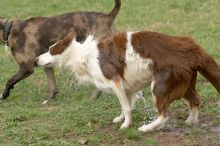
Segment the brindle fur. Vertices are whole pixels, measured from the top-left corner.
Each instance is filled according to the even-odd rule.
[[[82,41],[86,35],[91,33],[95,35],[99,39],[105,38],[115,32],[114,28],[113,23],[119,11],[121,4],[121,0],[115,0],[115,6],[113,10],[108,14],[99,13],[95,12],[76,12],[64,14],[56,16],[48,17],[36,17],[32,18],[22,21],[16,20],[12,20],[12,27],[11,32],[9,38],[9,46],[16,61],[19,65],[19,69],[17,73],[13,77],[9,79],[7,83],[4,91],[2,95],[2,99],[6,98],[10,95],[10,91],[14,86],[15,84],[31,75],[34,71],[35,63],[35,58],[40,55],[48,51],[49,47],[62,38],[70,31],[75,31],[78,40]],[[50,91],[49,99],[54,99],[57,92],[56,82],[53,68],[44,68],[47,75]],[[0,25],[3,25],[5,23],[5,19],[0,18]],[[0,28],[0,38],[2,38],[3,32]],[[0,43],[2,43],[2,39],[0,39]]]

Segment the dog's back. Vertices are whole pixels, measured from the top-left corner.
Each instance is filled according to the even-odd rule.
[[[13,44],[11,44],[13,48],[17,48],[21,51],[23,49],[30,49],[29,51],[34,51],[36,55],[32,57],[34,58],[47,51],[49,47],[57,41],[64,37],[67,33],[71,31],[75,31],[77,35],[77,39],[80,41],[84,39],[86,35],[90,34],[94,34],[98,38],[103,38],[110,35],[116,31],[113,26],[114,20],[118,13],[120,8],[121,4],[120,0],[115,0],[115,6],[113,10],[108,14],[93,12],[74,12],[60,15],[51,17],[39,17],[31,18],[22,22],[18,23],[18,28],[12,32],[12,39],[14,39],[13,36],[17,36]],[[25,52],[29,50],[25,50],[23,51]],[[30,58],[30,53],[29,56]]]

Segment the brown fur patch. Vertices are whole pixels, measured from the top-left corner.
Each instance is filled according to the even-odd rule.
[[[101,68],[103,74],[107,79],[111,79],[114,80],[119,77],[123,78],[124,74],[125,66],[126,68],[125,58],[126,44],[127,42],[126,33],[120,33],[113,37],[108,38],[98,44],[99,54],[100,54],[99,59],[100,68]]]
[[[195,88],[196,80],[196,71],[200,71],[216,88],[220,92],[220,69],[216,62],[196,43],[194,41],[192,38],[188,37],[170,36],[153,32],[144,31],[142,32],[134,33],[131,38],[133,48],[141,57],[146,58],[152,58],[154,65],[154,86],[152,90],[153,95],[156,99],[156,103],[159,113],[166,115],[167,109],[169,105],[175,100],[179,99],[185,96],[185,99],[189,101],[191,107],[200,105],[200,101]]]
[[[132,43],[134,50],[138,53],[144,58],[151,58],[155,64],[154,69],[155,72],[158,72],[166,68],[171,68],[173,74],[176,80],[183,80],[187,81],[191,80],[193,72],[196,70],[203,74],[216,88],[220,92],[220,68],[216,62],[205,52],[203,48],[198,45],[193,39],[189,37],[173,36],[166,35],[154,32],[142,31],[143,32],[134,33],[132,36]]]
[[[200,98],[196,91],[196,87],[197,73],[198,72],[194,71],[193,74],[189,88],[187,90],[185,96],[184,94],[184,99],[188,101],[190,105],[188,105],[192,108],[193,107],[198,107],[201,103]]]
[[[65,50],[70,44],[72,42],[73,38],[75,35],[75,33],[73,32],[69,32],[71,33],[67,33],[69,34],[63,39],[57,42],[56,44],[51,47],[50,48],[49,53],[50,51],[51,55],[55,55],[62,54]]]
[[[186,75],[190,72],[191,72],[191,68],[197,68],[197,64],[202,61],[201,60],[201,56],[199,55],[201,51],[201,47],[195,43],[193,39],[189,37],[170,36],[154,32],[142,31],[144,32],[139,32],[132,35],[132,45],[134,46],[134,50],[138,53],[144,58],[152,58],[155,65],[155,71],[159,71],[164,68],[168,67],[172,67],[173,70],[176,75]],[[187,76],[186,77],[183,78],[187,78]]]

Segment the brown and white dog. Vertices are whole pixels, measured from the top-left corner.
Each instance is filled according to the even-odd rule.
[[[50,47],[49,52],[42,55],[37,58],[38,65],[43,66],[55,66],[66,67],[75,73],[76,78],[81,81],[94,84],[99,90],[111,90],[116,94],[120,102],[122,109],[121,115],[115,118],[113,122],[117,123],[125,119],[123,125],[122,123],[121,128],[125,128],[130,126],[132,122],[132,109],[135,103],[134,94],[147,85],[151,84],[151,88],[153,99],[156,105],[159,115],[157,119],[148,125],[144,125],[138,129],[140,131],[145,132],[153,130],[162,126],[166,123],[169,117],[168,112],[169,105],[175,100],[178,100],[182,98],[188,103],[190,113],[186,123],[191,124],[198,123],[198,108],[200,104],[200,98],[196,90],[196,86],[197,72],[199,72],[212,83],[220,94],[220,66],[190,37],[170,36],[154,32],[143,31],[141,32],[134,32],[120,33],[99,42],[92,37],[94,36],[89,36],[83,44],[77,42],[75,38],[75,33],[69,33],[66,37]]]
[[[114,33],[115,31],[113,24],[116,17],[120,9],[121,5],[121,0],[115,0],[115,6],[113,10],[108,14],[99,13],[95,12],[76,12],[64,14],[56,16],[48,17],[36,17],[28,19],[23,21],[15,20],[10,20],[10,21],[0,18],[0,43],[3,43],[8,44],[16,61],[19,65],[19,71],[10,79],[9,79],[3,92],[0,96],[3,100],[8,97],[15,84],[31,75],[34,71],[35,63],[35,58],[40,55],[48,51],[49,46],[50,46],[67,35],[68,32],[73,31],[76,33],[78,40],[84,40],[85,36],[91,33],[94,34],[97,39],[106,37]],[[57,92],[57,89],[54,74],[53,68],[44,68],[47,75],[50,91],[49,99],[54,98]],[[44,103],[48,102],[46,100]]]

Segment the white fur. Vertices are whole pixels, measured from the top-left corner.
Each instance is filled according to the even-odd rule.
[[[48,100],[46,100],[42,102],[42,105],[46,105],[48,102]]]
[[[38,64],[39,66],[43,66],[53,63],[55,59],[54,60],[54,56],[51,55],[50,52],[46,52],[48,53],[43,54],[38,57]]]
[[[198,122],[198,108],[196,107],[194,107],[190,109],[190,113],[188,119],[186,120],[186,124],[190,125],[193,124],[197,124]]]
[[[122,124],[120,128],[122,129],[127,128],[131,125],[132,121],[132,117],[131,112],[132,110],[129,100],[125,91],[124,85],[122,81],[122,80],[117,83],[117,84],[113,81],[110,82],[113,91],[114,91],[118,98],[121,105],[122,111],[122,112],[124,115],[124,119],[125,119],[123,124]],[[121,116],[120,114],[119,118]]]
[[[63,56],[59,62],[59,67],[63,66],[69,68],[75,75],[78,81],[82,83],[91,83],[95,84],[98,89],[103,90],[107,90],[111,89],[107,82],[109,82],[103,75],[101,70],[99,66],[98,55],[99,57],[97,46],[97,41],[95,40],[94,39],[92,35],[89,35],[83,44],[80,43],[75,40],[71,43],[69,47],[67,48],[62,56]]]
[[[137,129],[141,132],[149,132],[157,128],[161,128],[167,121],[169,118],[167,117],[159,116],[155,121],[147,125],[144,125]]]
[[[56,59],[56,57],[60,56],[62,55],[51,55],[50,51],[48,51],[48,52],[43,54],[38,57],[38,62],[36,63],[40,66],[44,66],[50,64],[54,64]],[[57,42],[51,46],[50,45],[49,50],[58,43],[61,41],[59,41]]]
[[[124,115],[123,110],[119,116],[114,118],[113,121],[113,123],[118,123],[122,122],[124,118]]]
[[[198,120],[198,116],[199,110],[198,112],[198,107],[191,107],[189,102],[188,101],[184,99],[183,101],[187,106],[188,104],[189,112],[189,116],[185,122],[185,123],[189,125],[193,124],[197,124],[199,121]]]
[[[5,45],[4,48],[5,48],[5,52],[8,53],[9,48],[8,45]],[[8,55],[8,54],[7,53],[7,55]]]

